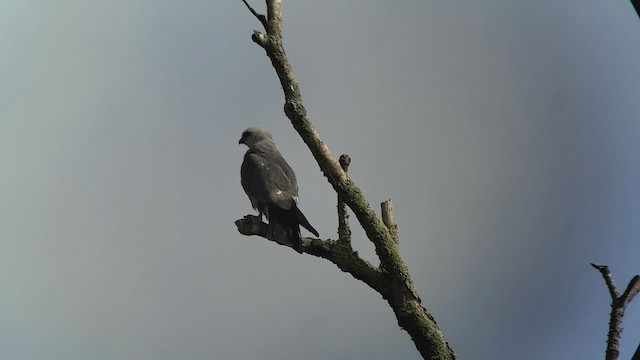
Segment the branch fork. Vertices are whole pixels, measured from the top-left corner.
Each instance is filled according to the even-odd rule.
[[[591,262],[591,266],[598,270],[602,275],[609,291],[612,301],[607,345],[606,356],[606,360],[617,360],[619,356],[620,337],[623,329],[622,322],[626,308],[633,299],[640,291],[640,275],[636,275],[632,278],[624,292],[621,295],[614,282],[613,277],[607,265],[597,265]],[[640,360],[640,345],[639,347],[631,360]]]

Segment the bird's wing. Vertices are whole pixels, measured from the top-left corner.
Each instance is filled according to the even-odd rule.
[[[283,209],[289,209],[297,195],[297,184],[292,171],[281,156],[262,156],[250,151],[245,154],[241,170],[241,183],[255,208],[259,208],[267,204],[274,204]]]
[[[262,212],[267,200],[264,195],[266,192],[265,186],[263,181],[260,181],[261,177],[260,172],[260,164],[264,162],[262,158],[255,154],[248,151],[245,154],[240,173],[241,177],[241,184],[245,192],[248,196],[254,209],[257,209]]]

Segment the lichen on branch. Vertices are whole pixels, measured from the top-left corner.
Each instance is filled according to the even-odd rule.
[[[436,360],[451,360],[457,358],[436,323],[434,318],[422,305],[406,265],[400,254],[396,231],[390,231],[373,209],[358,186],[347,174],[333,155],[309,119],[303,103],[299,86],[283,46],[281,0],[266,0],[267,10],[266,17],[256,12],[247,2],[242,0],[252,13],[264,26],[266,33],[255,31],[250,38],[266,52],[278,77],[284,93],[284,112],[311,152],[322,172],[338,195],[339,201],[339,219],[344,218],[344,213],[340,213],[340,203],[344,202],[352,211],[369,239],[374,245],[380,264],[378,269],[362,259],[351,247],[351,241],[346,241],[344,224],[339,225],[339,240],[304,239],[303,246],[305,253],[324,258],[334,263],[343,271],[366,283],[385,298],[393,310],[399,325],[409,333],[417,349],[425,359]],[[252,219],[250,215],[235,222],[239,230],[244,235],[266,235],[266,225],[259,219]]]

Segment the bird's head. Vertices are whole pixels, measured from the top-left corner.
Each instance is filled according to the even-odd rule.
[[[263,129],[257,128],[249,128],[244,130],[239,141],[239,144],[244,144],[251,148],[256,144],[261,142],[266,141],[273,144],[273,139],[271,134],[267,131]]]

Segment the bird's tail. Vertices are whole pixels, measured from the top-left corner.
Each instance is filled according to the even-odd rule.
[[[306,218],[294,203],[290,209],[282,209],[275,205],[268,205],[268,215],[269,225],[267,237],[278,242],[292,246],[297,252],[302,253],[302,240],[299,225],[303,226],[317,237],[320,234],[311,226]]]
[[[319,237],[319,233],[317,231],[309,222],[299,208],[298,208],[296,203],[293,203],[292,208],[289,210],[294,212],[299,224],[301,225],[310,232],[314,234],[317,237]]]

